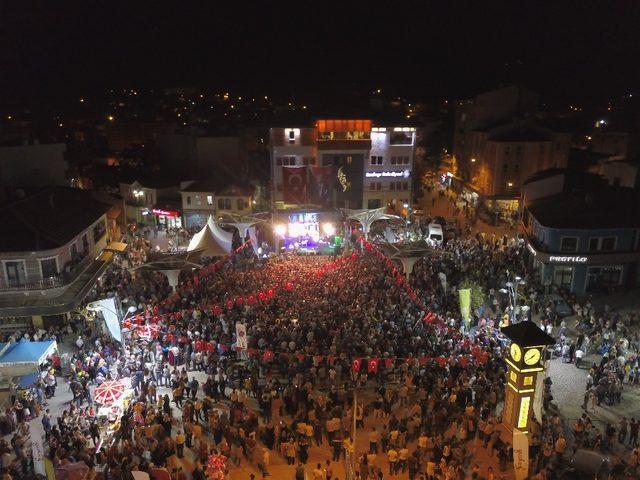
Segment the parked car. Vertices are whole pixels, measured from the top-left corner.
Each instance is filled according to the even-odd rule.
[[[561,317],[565,317],[573,315],[574,313],[571,307],[563,297],[557,294],[550,294],[545,297],[547,302],[552,302],[554,306],[554,310],[557,315]]]
[[[560,478],[565,479],[582,479],[605,480],[610,478],[611,468],[610,458],[598,452],[590,450],[580,449],[575,453],[571,459],[568,468],[562,474]]]
[[[443,230],[440,224],[434,223],[430,223],[427,228],[427,238],[428,242],[437,245],[441,245],[443,241],[444,237]]]

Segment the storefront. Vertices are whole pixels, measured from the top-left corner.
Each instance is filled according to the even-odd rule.
[[[155,208],[150,211],[155,216],[156,222],[160,229],[177,228],[182,228],[182,220],[180,212],[177,210],[166,209],[160,208]]]
[[[640,252],[616,253],[599,253],[577,254],[570,255],[550,253],[539,251],[528,241],[526,255],[530,266],[536,271],[542,284],[547,285],[553,285],[577,293],[607,293],[626,288],[632,288],[638,285],[638,264],[640,260]]]

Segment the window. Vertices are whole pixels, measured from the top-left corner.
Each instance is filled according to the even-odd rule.
[[[561,252],[575,252],[577,251],[578,239],[577,237],[562,237],[561,240]]]
[[[195,200],[196,206],[201,206],[201,200],[200,195],[195,195]]]
[[[608,291],[612,288],[621,285],[623,268],[622,266],[604,266],[602,267],[589,267],[587,270],[587,280],[586,291],[591,292],[603,292]]]
[[[605,251],[613,251],[615,248],[616,241],[616,237],[606,237],[602,238],[600,250]]]
[[[379,199],[369,199],[368,202],[368,208],[371,209],[376,209],[381,207],[381,200]]]
[[[510,146],[506,146],[505,149],[505,153],[506,155],[510,154],[510,150],[511,150]]]
[[[106,232],[106,227],[104,222],[100,221],[93,228],[93,243],[96,244],[100,241],[105,234]]]
[[[186,196],[186,199],[187,205],[191,205],[191,196]]]
[[[83,250],[84,252],[88,252],[89,248],[88,235],[86,232],[84,235],[83,233],[82,240]]]
[[[523,382],[524,386],[529,386],[533,385],[533,377],[531,376],[525,376]]]
[[[407,190],[409,189],[409,185],[408,182],[403,182],[402,185],[402,189],[406,191]]]
[[[293,130],[289,130],[289,138],[290,142],[291,140],[295,140],[295,131]]]
[[[26,280],[26,275],[24,261],[22,260],[15,261],[6,261],[4,262],[8,285],[12,286],[20,286],[25,284]]]
[[[412,145],[412,134],[408,132],[393,132],[390,136],[390,145]]]
[[[372,155],[370,158],[370,164],[373,165],[383,165],[383,157],[381,156],[376,156]]]
[[[276,160],[276,165],[278,166],[282,166],[283,164],[283,158],[281,157],[277,157]]]
[[[237,199],[237,210],[244,210],[246,207],[247,201],[246,203],[244,199]]]
[[[516,155],[520,155],[522,152],[522,147],[523,146],[519,145],[517,146],[516,147]]]
[[[282,157],[281,159],[283,167],[284,166],[294,166],[297,164],[296,157],[294,156],[289,156],[287,157]]]
[[[597,251],[599,247],[599,238],[597,237],[593,237],[589,239],[589,251]]]
[[[44,259],[40,259],[40,265],[42,273],[42,278],[48,278],[56,276],[58,274],[57,265],[57,261],[55,257],[54,258]]]
[[[390,182],[390,189],[391,191],[395,191],[396,189],[396,182]]]
[[[222,199],[218,199],[218,208],[221,210],[231,210],[231,199],[226,198],[220,198]]]
[[[555,266],[554,273],[554,284],[561,287],[570,288],[572,283],[574,267],[566,266]]]
[[[404,165],[408,165],[409,163],[409,156],[404,156],[403,159],[403,163]]]
[[[76,242],[75,241],[71,244],[70,251],[70,256],[72,261],[76,260],[78,257],[78,250]]]
[[[212,204],[213,206],[213,197],[212,195],[208,195],[206,196],[207,200],[207,204],[211,206]]]
[[[391,165],[395,165],[397,164],[397,160],[396,156],[392,156],[391,159]]]

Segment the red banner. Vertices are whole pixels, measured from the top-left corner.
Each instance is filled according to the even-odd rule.
[[[360,369],[361,365],[361,360],[358,358],[357,358],[352,361],[352,368],[353,372],[358,373]]]
[[[371,373],[376,373],[378,369],[378,361],[380,361],[376,358],[371,358],[373,359],[369,359],[368,364],[368,372]]]
[[[303,204],[307,203],[307,170],[306,166],[283,166],[283,199],[285,203],[294,204]]]

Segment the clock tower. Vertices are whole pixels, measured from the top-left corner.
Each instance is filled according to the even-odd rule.
[[[536,391],[537,375],[544,373],[543,351],[546,346],[555,344],[555,340],[547,334],[531,321],[523,321],[500,329],[511,342],[508,354],[505,360],[507,367],[506,390],[502,420],[505,427],[511,432],[515,429],[528,433],[528,427],[535,396],[543,393]]]

